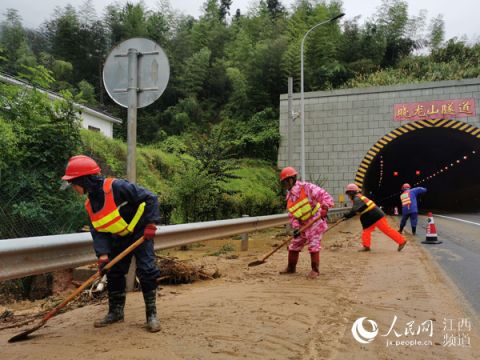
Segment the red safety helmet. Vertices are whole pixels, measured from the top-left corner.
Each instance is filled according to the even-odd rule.
[[[358,186],[356,184],[352,183],[346,186],[345,192],[359,192],[360,190]]]
[[[298,172],[292,167],[286,167],[281,171],[280,176],[280,181],[282,181],[290,177],[292,177],[298,175]]]
[[[70,158],[67,165],[66,169],[65,174],[62,178],[62,180],[70,181],[76,178],[87,175],[100,174],[101,170],[98,164],[91,158],[87,156],[83,155],[78,155]]]
[[[406,183],[404,185],[403,183],[401,190],[406,190],[411,189],[411,188],[410,184]]]

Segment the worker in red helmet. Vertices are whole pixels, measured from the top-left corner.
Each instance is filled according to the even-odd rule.
[[[418,209],[417,198],[418,196],[427,192],[427,189],[423,187],[419,187],[411,188],[410,184],[406,183],[402,185],[400,198],[402,205],[402,218],[400,224],[399,231],[401,234],[407,222],[409,217],[413,236],[416,234],[416,230],[418,219]]]
[[[90,230],[92,235],[94,249],[98,258],[98,268],[101,273],[106,264],[142,236],[146,240],[131,253],[126,256],[111,268],[107,273],[107,285],[109,301],[108,315],[94,323],[94,327],[102,327],[124,320],[124,309],[126,298],[126,276],[133,255],[136,259],[137,271],[146,308],[146,323],[149,331],[155,332],[160,330],[160,324],[157,319],[156,304],[156,280],[160,275],[156,262],[153,244],[153,240],[157,228],[155,224],[159,222],[160,218],[158,202],[156,196],[149,191],[125,180],[104,177],[100,175],[101,170],[96,161],[87,156],[79,155],[69,159],[65,173],[62,179],[66,181],[64,188],[71,186],[76,193],[87,196],[85,207],[90,219]]]
[[[345,193],[349,196],[353,203],[352,209],[348,213],[344,215],[345,219],[351,218],[360,213],[360,220],[363,228],[362,237],[363,248],[359,251],[370,251],[371,245],[371,233],[377,228],[387,235],[398,244],[398,251],[402,250],[406,244],[405,238],[398,232],[389,226],[384,213],[373,201],[362,195],[360,189],[356,184],[353,183],[346,186]]]
[[[307,182],[297,181],[297,171],[291,167],[285,167],[280,174],[280,179],[282,186],[287,192],[286,198],[288,214],[293,231],[294,238],[288,248],[288,264],[286,269],[280,273],[285,274],[295,273],[300,252],[307,243],[311,259],[311,270],[307,277],[313,279],[319,276],[319,254],[321,247],[321,241],[323,234],[327,229],[327,217],[328,209],[334,206],[334,202],[332,196],[325,190],[314,184]],[[311,221],[315,221],[312,226],[301,233],[300,228]]]

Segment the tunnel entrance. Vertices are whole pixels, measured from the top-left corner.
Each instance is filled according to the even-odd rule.
[[[456,121],[451,122],[449,127],[435,126],[435,122],[424,122],[430,125],[421,127],[408,124],[411,128],[405,127],[397,129],[383,138],[372,148],[359,169],[356,180],[360,180],[365,195],[369,196],[388,213],[392,213],[395,206],[401,208],[399,196],[402,183],[409,183],[412,187],[419,186],[426,187],[429,191],[419,198],[420,211],[461,212],[480,211],[480,139],[475,135],[480,135],[480,129],[467,124]],[[364,169],[367,161],[368,168]]]

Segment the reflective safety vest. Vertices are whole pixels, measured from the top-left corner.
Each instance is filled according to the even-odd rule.
[[[362,215],[367,212],[373,210],[376,206],[376,205],[373,201],[362,195],[357,195],[367,206],[367,208],[360,213]]]
[[[411,191],[407,190],[400,195],[401,203],[402,201],[402,206],[407,206],[409,208],[411,203],[410,192]]]
[[[126,236],[132,233],[136,225],[143,214],[146,203],[142,202],[139,206],[132,220],[129,225],[121,216],[119,210],[119,209],[128,202],[123,203],[118,207],[115,201],[111,183],[116,180],[112,178],[107,178],[104,180],[103,189],[105,195],[103,208],[97,212],[93,212],[89,199],[86,200],[85,207],[92,223],[92,224],[96,231],[101,232],[110,233],[121,236]]]
[[[302,186],[299,198],[295,202],[290,200],[287,201],[287,210],[296,218],[305,221],[317,213],[319,208],[322,206],[318,202],[313,208],[305,191],[304,186]]]

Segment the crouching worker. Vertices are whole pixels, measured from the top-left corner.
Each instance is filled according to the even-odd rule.
[[[347,219],[359,214],[360,214],[360,220],[363,228],[362,237],[363,249],[359,251],[370,251],[371,241],[371,235],[375,228],[379,229],[398,244],[398,251],[402,250],[406,244],[405,238],[398,232],[389,226],[384,213],[374,202],[361,194],[359,187],[355,184],[347,185],[345,193],[349,196],[353,203],[352,210],[343,216]]]
[[[82,155],[78,155],[69,159],[63,178],[66,182],[63,188],[70,186],[79,194],[87,196],[85,207],[90,219],[90,228],[93,240],[93,244],[98,260],[98,267],[100,271],[114,258],[143,235],[146,240],[131,253],[127,255],[107,272],[107,283],[109,306],[108,315],[94,323],[94,327],[101,327],[124,320],[124,309],[126,297],[126,278],[133,254],[136,259],[137,272],[140,282],[146,309],[146,324],[149,331],[156,332],[160,330],[160,324],[157,319],[156,306],[156,280],[160,274],[159,270],[156,266],[153,242],[156,230],[156,224],[160,219],[158,202],[155,196],[147,190],[125,180],[106,178],[100,175],[101,170],[97,163],[89,157]]]
[[[328,192],[314,184],[306,182],[297,181],[297,171],[291,167],[286,167],[281,171],[280,178],[283,188],[287,190],[286,198],[288,214],[293,231],[294,238],[288,248],[289,252],[288,257],[288,266],[281,274],[295,273],[300,251],[307,243],[311,259],[311,271],[308,275],[309,278],[313,279],[319,276],[319,254],[321,247],[321,241],[323,234],[328,228],[326,219],[329,208],[333,207],[334,203],[333,199]],[[300,228],[313,221],[316,222],[302,233],[300,233]]]

